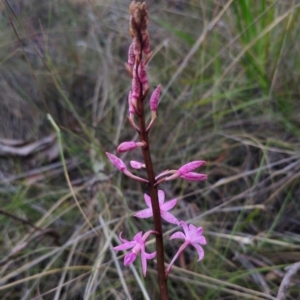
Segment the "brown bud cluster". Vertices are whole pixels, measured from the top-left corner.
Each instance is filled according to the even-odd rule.
[[[150,42],[149,35],[147,30],[148,26],[148,13],[146,7],[146,3],[142,2],[132,1],[129,7],[130,13],[131,14],[130,19],[130,33],[133,40],[132,43],[132,50],[137,60],[140,60],[142,50],[146,55],[150,55]],[[130,62],[127,63],[130,65]]]

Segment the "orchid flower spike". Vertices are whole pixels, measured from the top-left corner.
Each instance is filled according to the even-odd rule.
[[[141,256],[142,270],[144,277],[146,276],[147,266],[147,259],[149,260],[154,258],[156,256],[156,252],[151,253],[147,253],[145,250],[145,243],[150,234],[155,234],[156,232],[152,230],[148,230],[143,236],[141,231],[134,236],[133,241],[129,241],[127,240],[122,238],[122,231],[119,235],[119,237],[122,243],[121,245],[111,248],[116,251],[124,250],[132,248],[131,251],[126,254],[124,258],[124,265],[126,266],[134,262],[137,257],[137,256],[141,251]]]
[[[190,172],[206,164],[206,162],[201,160],[197,161],[193,161],[186,164],[181,167],[173,174],[172,175],[165,178],[166,181],[175,179],[179,177],[181,177],[187,180],[194,181],[201,181],[207,179],[207,175],[203,174],[196,173],[194,172]]]
[[[178,219],[170,213],[168,211],[172,209],[176,204],[178,199],[174,199],[164,203],[165,198],[165,194],[162,190],[158,190],[158,196],[160,209],[161,217],[167,221],[167,222],[178,225]],[[140,218],[148,218],[154,215],[153,214],[151,199],[147,194],[144,194],[144,198],[146,203],[149,208],[143,210],[135,214],[134,216]]]
[[[202,260],[204,256],[204,251],[202,247],[199,245],[206,245],[206,240],[204,236],[202,234],[203,230],[201,226],[198,228],[191,224],[189,226],[183,221],[179,222],[179,223],[182,227],[184,231],[184,233],[180,232],[176,232],[170,236],[170,240],[177,238],[186,240],[184,242],[177,252],[167,268],[165,273],[166,275],[167,276],[171,269],[171,268],[175,261],[188,245],[191,245],[197,249],[198,255],[199,256],[198,261]]]
[[[145,179],[137,176],[131,173],[127,168],[124,162],[120,159],[114,155],[110,153],[106,152],[106,154],[109,159],[113,165],[126,175],[131,178],[141,182],[148,183],[148,180]]]
[[[145,145],[145,143],[143,142],[138,142],[130,141],[126,141],[128,142],[124,142],[119,145],[117,149],[117,152],[122,153],[122,152],[126,152],[134,149],[138,147],[144,147]]]

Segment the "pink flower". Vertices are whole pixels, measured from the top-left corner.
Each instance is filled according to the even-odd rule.
[[[175,232],[175,233],[171,235],[170,240],[177,238],[180,239],[184,239],[185,241],[182,245],[177,252],[166,270],[166,277],[170,271],[171,268],[175,261],[188,245],[191,245],[197,249],[198,255],[199,256],[198,261],[202,260],[204,256],[204,251],[202,247],[199,245],[206,245],[206,240],[204,236],[202,234],[203,229],[200,227],[198,228],[191,224],[189,226],[183,221],[179,222],[179,224],[183,227],[184,233],[180,232]]]
[[[161,217],[167,221],[167,222],[178,225],[178,221],[177,218],[172,215],[172,214],[167,211],[171,210],[176,204],[178,199],[174,199],[164,203],[165,198],[165,194],[162,190],[158,190],[158,196],[160,209]],[[144,198],[146,203],[149,208],[143,210],[133,215],[139,218],[148,218],[154,215],[153,214],[151,199],[147,194],[144,194]]]
[[[159,85],[153,92],[150,98],[150,107],[151,111],[156,112],[158,105],[159,98],[161,90],[161,85]]]
[[[144,277],[146,276],[147,266],[147,259],[149,260],[154,258],[156,256],[156,252],[150,253],[146,253],[145,248],[145,242],[151,233],[155,234],[155,231],[151,230],[148,230],[143,236],[141,231],[134,236],[133,241],[129,241],[121,237],[122,231],[119,235],[119,237],[123,244],[120,245],[112,248],[112,249],[116,251],[125,250],[131,248],[133,249],[125,255],[124,260],[124,265],[126,266],[134,262],[137,257],[137,256],[141,251],[141,256],[142,270]]]
[[[117,149],[117,152],[122,153],[122,152],[126,152],[134,149],[140,146],[141,147],[143,147],[145,144],[143,142],[139,142],[127,141],[128,142],[124,142],[119,145]]]
[[[175,173],[170,176],[166,177],[165,180],[171,180],[181,177],[187,180],[194,181],[201,181],[207,179],[207,175],[205,174],[199,174],[194,172],[190,172],[206,164],[206,162],[201,160],[198,161],[193,161],[186,164],[179,168]]]

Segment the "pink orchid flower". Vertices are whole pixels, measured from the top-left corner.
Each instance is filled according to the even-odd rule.
[[[170,210],[176,205],[178,199],[174,199],[164,203],[165,198],[165,194],[162,190],[158,190],[158,196],[160,209],[161,217],[164,219],[168,222],[174,224],[178,225],[178,219],[168,212]],[[146,203],[149,208],[143,210],[135,214],[134,216],[140,218],[148,218],[154,215],[153,214],[151,199],[147,194],[144,194],[144,198]]]
[[[154,258],[156,256],[156,252],[151,253],[147,253],[145,250],[145,243],[150,234],[155,234],[156,232],[152,230],[148,230],[143,236],[141,231],[134,236],[133,241],[129,241],[125,239],[122,238],[122,231],[119,235],[119,237],[123,244],[120,245],[112,248],[113,250],[117,251],[124,250],[132,248],[131,251],[126,254],[124,258],[124,265],[126,266],[134,262],[140,252],[141,252],[141,256],[142,270],[144,277],[146,276],[147,266],[147,259],[149,260]]]
[[[191,245],[197,249],[198,255],[199,256],[198,261],[202,260],[204,256],[204,251],[202,247],[198,244],[205,245],[206,245],[206,240],[204,236],[202,234],[203,230],[201,226],[198,228],[191,224],[189,226],[183,221],[179,222],[179,223],[182,227],[184,231],[184,233],[178,231],[171,235],[170,240],[177,238],[180,239],[184,239],[185,241],[182,245],[177,252],[166,270],[166,276],[167,276],[171,269],[171,268],[175,261],[188,245]]]

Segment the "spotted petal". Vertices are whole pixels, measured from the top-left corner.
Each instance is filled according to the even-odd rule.
[[[198,261],[202,260],[204,256],[204,252],[203,248],[199,245],[195,243],[192,243],[192,244],[196,249],[198,253],[199,259],[198,257]]]
[[[172,224],[176,224],[177,225],[179,221],[177,221],[179,220],[170,213],[166,211],[161,210],[161,217],[164,219],[168,222]]]
[[[177,232],[176,232],[170,236],[170,240],[178,238],[179,239],[185,239],[185,237],[184,233],[183,233],[179,231]]]
[[[161,210],[168,211],[172,209],[176,205],[177,201],[177,199],[173,199],[173,200],[168,201],[160,206],[161,208]]]
[[[135,214],[134,216],[140,218],[148,218],[152,216],[153,216],[152,208],[147,208],[149,209],[145,209]]]
[[[151,200],[150,196],[149,196],[146,194],[144,194],[144,199],[146,203],[149,208],[152,208]]]
[[[164,203],[165,198],[165,194],[162,190],[158,190],[158,197],[159,203],[160,205]]]

